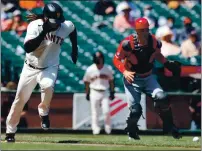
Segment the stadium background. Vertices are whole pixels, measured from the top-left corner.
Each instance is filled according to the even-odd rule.
[[[115,89],[116,93],[124,93],[123,85],[121,80],[122,76],[114,67],[112,61],[113,56],[120,41],[129,34],[133,33],[133,29],[126,30],[123,34],[113,28],[113,21],[116,15],[104,16],[95,15],[93,11],[96,1],[56,1],[63,6],[64,14],[65,18],[72,21],[77,28],[78,34],[79,55],[77,64],[76,66],[72,63],[70,54],[71,46],[67,38],[62,46],[60,70],[59,71],[55,87],[55,94],[52,101],[50,115],[52,128],[72,128],[73,100],[73,95],[76,93],[84,93],[84,84],[82,80],[85,70],[92,62],[92,53],[98,50],[102,51],[106,57],[105,61],[114,72],[115,82],[116,87]],[[190,100],[195,100],[200,102],[200,97],[201,79],[197,77],[201,72],[201,57],[199,56],[192,57],[192,59],[183,58],[180,53],[166,57],[171,60],[179,60],[182,64],[182,74],[180,80],[173,79],[170,75],[168,71],[164,69],[161,65],[156,62],[154,70],[160,83],[166,91],[170,94],[169,99],[171,100],[176,120],[180,122],[176,123],[181,129],[189,130],[191,127],[191,114],[189,110]],[[23,50],[23,41],[25,36],[25,32],[20,33],[13,30],[1,32],[1,81],[2,87],[1,104],[3,111],[8,112],[11,104],[15,95],[16,84],[17,84],[24,61],[25,54]],[[180,31],[183,27],[183,21],[186,16],[190,17],[193,21],[193,25],[196,30],[200,29],[201,23],[201,17],[200,13],[201,5],[198,3],[191,9],[184,5],[180,4],[178,9],[170,9],[168,5],[160,1],[140,1],[132,1],[143,14],[144,9],[147,5],[151,5],[154,9],[150,12],[158,19],[162,16],[167,17],[172,16],[175,20],[175,28]],[[26,127],[31,128],[40,128],[40,120],[37,111],[37,106],[40,101],[40,91],[39,87],[36,87],[35,91],[32,95],[22,116],[27,123]],[[147,97],[147,121],[149,129],[158,129],[162,127],[158,123],[159,120],[154,113],[149,110],[153,110],[151,100]],[[29,11],[19,7],[24,22]],[[34,13],[41,13],[43,4],[41,2],[41,7],[32,9],[30,8]],[[5,121],[6,113],[2,113],[2,130],[5,130]],[[102,27],[95,27],[93,26],[95,22],[104,22],[106,25]],[[5,19],[13,18],[12,12],[7,11]],[[155,34],[158,26],[151,29],[151,33]],[[175,41],[176,44],[180,46],[181,42],[179,41]],[[114,1],[117,6],[121,1]],[[193,57],[196,60],[193,62]],[[48,1],[44,1],[46,4]]]

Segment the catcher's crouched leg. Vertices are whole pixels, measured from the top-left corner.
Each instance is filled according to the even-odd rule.
[[[132,138],[138,140],[141,138],[138,136],[138,132],[139,130],[137,124],[139,119],[142,114],[142,108],[140,104],[136,104],[134,105],[129,108],[130,112],[130,114],[126,122],[127,123],[127,127],[125,129],[130,138]]]
[[[158,92],[155,97],[155,101],[156,103],[155,107],[158,109],[158,113],[163,122],[163,130],[164,134],[172,133],[172,136],[177,139],[181,138],[181,136],[173,122],[173,117],[172,113],[171,108],[168,101],[167,96],[164,92]]]

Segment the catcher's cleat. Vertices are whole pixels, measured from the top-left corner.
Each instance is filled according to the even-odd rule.
[[[138,134],[139,129],[137,125],[135,129],[134,127],[134,130],[131,132],[128,131],[127,128],[125,128],[125,132],[126,130],[129,137],[129,140],[133,139],[138,140],[140,140],[140,138]]]
[[[129,133],[128,132],[129,138],[129,140],[133,139],[138,140],[140,140],[140,138],[138,134],[136,133],[133,134]]]
[[[45,116],[40,116],[41,120],[41,125],[42,129],[47,130],[49,129],[50,125],[49,116],[47,115]]]
[[[5,139],[6,142],[10,143],[14,143],[15,141],[15,133],[7,133]]]
[[[171,131],[173,138],[178,139],[182,138],[182,137],[178,129],[174,126],[173,125],[172,132]]]

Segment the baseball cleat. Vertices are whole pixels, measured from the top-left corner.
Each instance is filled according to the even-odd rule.
[[[137,125],[132,131],[129,131],[127,127],[126,126],[125,130],[127,133],[129,137],[129,140],[133,139],[138,140],[140,140],[140,138],[138,134],[139,129]]]
[[[176,127],[173,127],[172,130],[172,134],[173,138],[178,139],[182,138],[182,137],[179,131]]]
[[[140,138],[138,134],[136,133],[128,133],[129,137],[129,140],[133,139],[136,140],[140,140]]]
[[[106,134],[111,134],[111,127],[107,125],[106,124],[105,129]]]
[[[95,128],[97,129],[93,129],[93,134],[96,135],[100,134],[100,130],[102,129],[99,128]]]
[[[6,142],[10,143],[14,143],[15,142],[15,138],[13,137],[15,137],[15,133],[7,133],[5,139]]]
[[[47,130],[50,128],[50,124],[49,117],[48,115],[44,116],[40,116],[41,120],[41,125],[42,129]]]

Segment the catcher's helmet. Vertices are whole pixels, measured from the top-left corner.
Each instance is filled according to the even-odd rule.
[[[52,3],[54,2],[46,4],[43,10],[44,17],[47,17],[50,23],[57,24],[59,24],[65,21],[65,19],[63,15],[63,11],[61,7],[56,3]]]
[[[145,18],[137,18],[139,19],[135,20],[135,24],[134,25],[135,29],[149,29],[149,24],[147,19]]]
[[[103,60],[103,64],[104,62],[104,56],[102,52],[100,51],[98,51],[94,53],[93,56],[93,63],[97,64],[101,64],[100,63],[99,59],[102,58]]]

